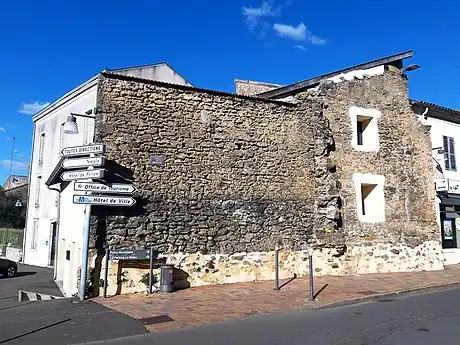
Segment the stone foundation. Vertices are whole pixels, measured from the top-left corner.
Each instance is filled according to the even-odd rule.
[[[339,249],[333,248],[322,248],[314,250],[313,255],[315,275],[339,275],[417,271],[440,270],[444,268],[442,251],[440,243],[436,241],[427,241],[418,246],[412,248],[404,244],[384,244],[366,243],[360,246]],[[229,255],[224,254],[204,255],[199,253],[191,254],[178,254],[166,256],[167,262],[174,264],[177,269],[178,287],[210,285],[253,281],[270,280],[274,279],[274,252],[254,252]],[[147,291],[147,286],[141,282],[143,276],[148,273],[148,266],[141,267],[125,265],[119,268],[117,262],[111,262],[110,267],[108,295]],[[304,276],[308,274],[308,251],[292,251],[288,252],[280,250],[279,257],[280,279],[290,278],[295,275]],[[159,269],[153,271],[156,277],[155,281],[159,281]],[[153,288],[159,287],[157,282]]]

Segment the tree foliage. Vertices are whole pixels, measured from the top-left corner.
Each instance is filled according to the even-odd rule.
[[[26,209],[25,204],[23,200],[21,200],[22,206],[17,208],[16,204],[19,199],[15,196],[13,197],[6,194],[0,186],[0,228],[12,228],[21,229],[25,227],[25,223]]]

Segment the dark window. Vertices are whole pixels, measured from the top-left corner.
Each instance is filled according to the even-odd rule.
[[[444,159],[445,163],[445,169],[447,170],[456,171],[455,147],[454,142],[454,138],[445,136],[443,136]]]
[[[359,121],[357,121],[357,144],[359,145],[363,145],[363,122]]]

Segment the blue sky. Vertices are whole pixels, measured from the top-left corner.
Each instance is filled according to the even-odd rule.
[[[412,98],[425,100],[460,110],[459,84],[460,80],[460,27],[457,23],[460,10],[460,1],[381,1],[377,0],[333,1],[279,0],[275,1],[243,0],[158,1],[152,0],[127,1],[123,0],[57,1],[16,0],[3,2],[0,11],[0,184],[8,174],[12,145],[12,137],[16,137],[16,150],[13,165],[13,173],[26,173],[27,162],[30,156],[32,133],[32,113],[48,102],[52,102],[67,91],[103,69],[166,61],[196,86],[227,91],[234,91],[233,78],[239,78],[287,84],[359,63],[411,49],[415,49],[415,56],[411,62],[420,64],[422,68],[410,74],[410,93]]]

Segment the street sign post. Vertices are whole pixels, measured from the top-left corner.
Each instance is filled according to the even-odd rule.
[[[83,156],[93,154],[101,154],[105,153],[105,145],[103,144],[93,144],[91,145],[80,146],[72,147],[68,147],[64,148],[61,152],[63,156],[67,157],[74,156]]]
[[[105,162],[105,158],[101,157],[88,157],[86,158],[73,158],[67,159],[62,162],[62,168],[67,169],[78,168],[89,167],[93,166],[94,167],[98,167],[103,166]]]
[[[118,184],[112,183],[114,184],[91,183],[78,182],[74,184],[74,191],[83,191],[101,193],[127,194],[131,194],[135,192],[135,187],[130,184]]]
[[[95,169],[91,170],[84,170],[68,171],[61,174],[61,179],[64,181],[71,181],[83,179],[99,179],[103,178],[104,174],[104,169]]]
[[[100,205],[103,206],[133,206],[136,202],[135,198],[129,197],[118,196],[92,195],[73,195],[73,203],[76,204]]]

